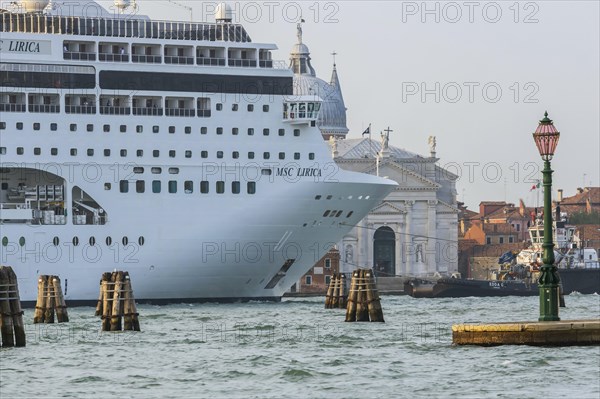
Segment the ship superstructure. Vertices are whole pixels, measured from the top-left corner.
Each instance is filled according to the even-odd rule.
[[[54,2],[52,10],[39,2],[24,2],[22,9],[0,11],[0,263],[15,267],[23,301],[35,300],[38,274],[60,275],[68,301],[91,302],[97,298],[100,273],[117,268],[130,271],[138,299],[152,301],[278,298],[377,203],[395,188],[395,183],[373,176],[343,171],[336,167],[316,125],[322,101],[317,95],[293,97],[293,73],[284,64],[271,59],[275,44],[253,43],[243,26],[231,22],[231,10],[220,4],[216,24],[156,21],[140,16],[111,15],[94,2],[83,2],[61,14],[69,4]],[[129,5],[120,1],[121,10]]]

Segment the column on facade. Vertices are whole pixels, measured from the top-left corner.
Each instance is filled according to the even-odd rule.
[[[360,223],[360,227],[357,235],[358,239],[357,249],[356,265],[353,266],[352,271],[358,267],[362,267],[367,264],[367,260],[368,256],[370,243],[369,242],[369,238],[368,215]]]
[[[395,235],[395,275],[397,276],[405,274],[404,265],[402,258],[402,248],[404,241],[403,236],[404,238],[404,223],[401,217],[399,220],[394,229]]]
[[[404,244],[402,248],[402,252],[404,260],[406,261],[405,266],[405,275],[412,275],[414,271],[413,268],[413,256],[414,250],[413,246],[412,225],[412,208],[415,201],[407,200],[405,203],[405,224],[404,228],[405,232],[405,237]]]
[[[361,264],[361,267],[372,268],[374,267],[373,261],[374,253],[374,235],[377,228],[378,227],[373,224],[375,223],[369,223],[367,224],[368,228],[366,229],[368,233],[368,246],[367,257],[366,261],[363,267]]]
[[[426,261],[426,269],[427,273],[433,273],[438,270],[437,263],[439,256],[437,252],[439,246],[435,246],[438,243],[437,238],[437,200],[428,200],[428,221],[427,232],[428,240],[427,238]]]

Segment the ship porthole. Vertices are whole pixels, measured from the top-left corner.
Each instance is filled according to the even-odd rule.
[[[91,236],[93,237],[90,237],[89,241],[89,245],[92,246],[94,246],[96,242],[95,237]]]
[[[20,237],[19,242],[20,246],[24,246],[25,244],[25,239],[24,237]]]
[[[79,245],[79,241],[78,237],[74,237],[72,242],[74,246],[78,246]]]
[[[145,238],[142,236],[140,236],[138,240],[138,244],[141,246],[143,246],[145,242]]]
[[[109,236],[108,238],[107,236],[105,241],[107,246],[111,246],[112,244],[112,238]]]
[[[123,246],[127,246],[128,244],[128,239],[127,237],[123,237],[122,242]]]
[[[59,244],[59,239],[58,237],[54,237],[53,240],[53,244],[54,246],[58,246]]]
[[[8,239],[7,237],[3,237],[2,240],[2,246],[6,247],[8,244]]]

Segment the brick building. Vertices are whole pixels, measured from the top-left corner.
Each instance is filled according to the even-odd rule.
[[[300,281],[298,281],[292,289],[292,292],[296,291],[305,294],[321,294],[325,295],[333,273],[339,273],[340,255],[338,249],[332,249],[303,276]]]

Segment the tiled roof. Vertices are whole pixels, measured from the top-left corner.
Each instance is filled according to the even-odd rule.
[[[589,240],[595,241],[600,240],[600,225],[596,224],[590,225],[581,225],[577,226],[576,233],[580,239]]]
[[[575,194],[574,196],[568,197],[563,198],[563,201],[561,201],[561,205],[574,205],[576,204],[581,205],[585,205],[588,199],[589,199],[592,205],[600,205],[600,187],[587,187],[583,189],[583,192]]]

